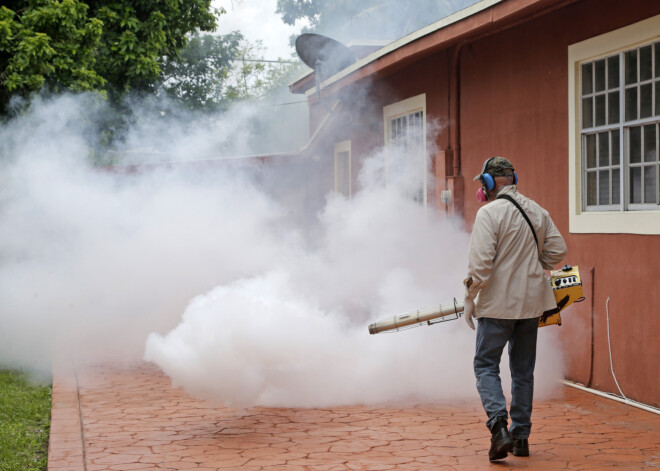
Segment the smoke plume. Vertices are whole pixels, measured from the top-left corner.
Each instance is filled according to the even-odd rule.
[[[0,365],[48,371],[54,358],[88,362],[146,359],[155,363],[190,394],[239,408],[257,406],[316,406],[431,401],[476,397],[472,367],[475,334],[460,320],[438,326],[370,336],[366,325],[383,318],[461,296],[469,236],[457,225],[412,200],[407,183],[386,185],[381,171],[382,154],[369,156],[360,176],[363,188],[350,199],[329,192],[318,209],[314,207],[301,218],[299,208],[276,196],[306,177],[296,174],[272,182],[270,169],[187,163],[101,169],[90,164],[90,143],[96,139],[95,114],[107,112],[102,105],[90,105],[89,98],[62,97],[35,101],[27,114],[0,127]],[[177,130],[190,129],[190,120],[144,125],[137,122],[127,139],[123,154],[132,149],[131,162],[153,161],[154,149],[180,162],[213,153],[213,144],[239,128],[238,113],[209,125],[201,123],[192,136]],[[552,328],[541,330],[537,391],[550,394],[562,368]],[[238,135],[249,154],[249,141],[259,141],[258,135]]]

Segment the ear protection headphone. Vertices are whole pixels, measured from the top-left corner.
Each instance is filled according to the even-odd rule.
[[[481,173],[479,176],[479,178],[483,185],[488,191],[492,191],[495,187],[494,177],[489,174],[490,173],[485,173],[488,165],[490,161],[497,157],[491,157],[484,162]],[[518,178],[516,173],[514,170],[513,175],[513,184],[517,184]]]

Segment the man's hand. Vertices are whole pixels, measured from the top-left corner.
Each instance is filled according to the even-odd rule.
[[[465,297],[464,302],[464,316],[467,323],[469,327],[473,330],[475,330],[475,325],[474,327],[473,319],[475,316],[475,305],[473,300]]]

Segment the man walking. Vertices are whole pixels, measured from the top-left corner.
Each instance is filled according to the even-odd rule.
[[[493,461],[506,458],[510,450],[516,456],[529,456],[528,439],[530,434],[538,321],[543,313],[556,307],[553,291],[544,271],[553,269],[566,255],[567,249],[563,239],[546,210],[517,191],[518,177],[511,162],[502,157],[492,157],[484,163],[481,173],[473,179],[482,183],[476,198],[481,202],[491,201],[477,211],[470,242],[464,313],[468,325],[474,330],[473,317],[478,319],[474,368],[478,391],[488,418],[486,424],[492,434],[489,459]],[[507,406],[499,374],[499,365],[504,346],[507,342],[512,383],[510,411],[511,425],[509,430]]]

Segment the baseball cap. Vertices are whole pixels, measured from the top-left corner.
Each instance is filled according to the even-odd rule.
[[[485,173],[487,173],[494,177],[497,176],[502,176],[506,174],[506,170],[514,170],[513,166],[509,160],[503,157],[498,156],[488,159],[485,163],[480,174],[474,177],[473,181],[479,180],[481,176]]]

